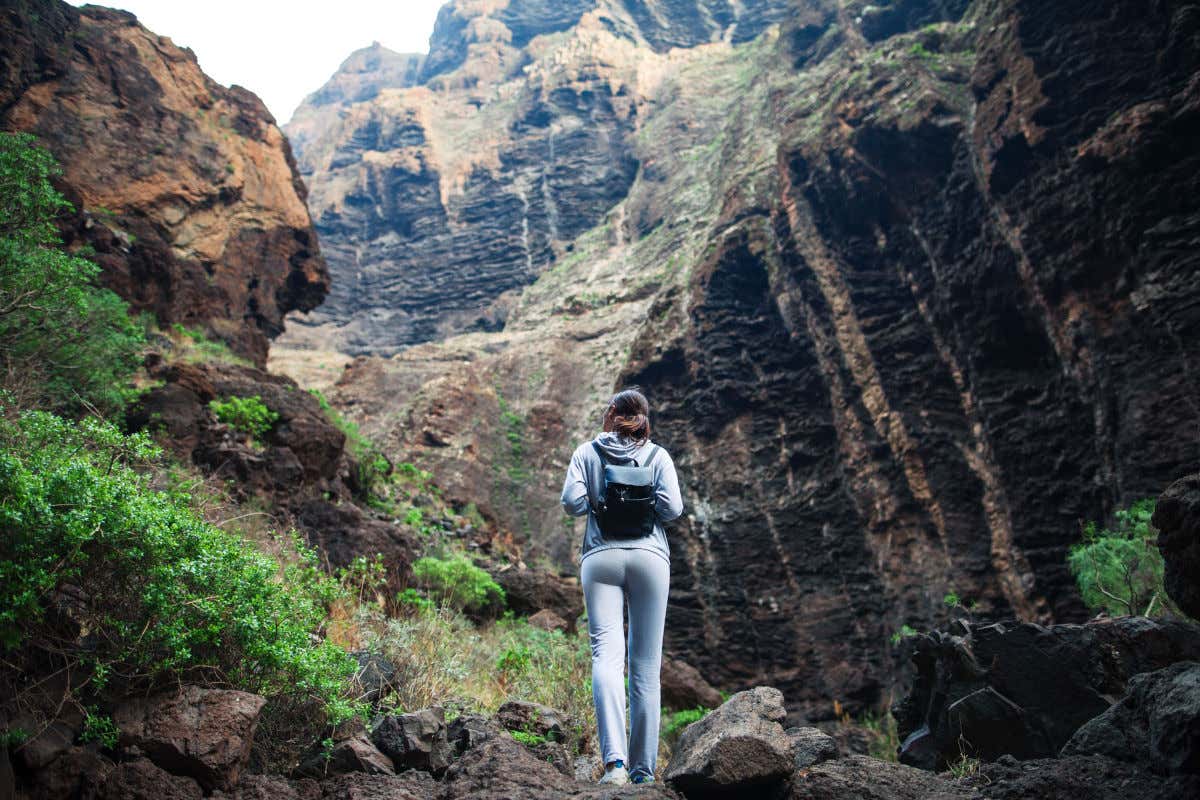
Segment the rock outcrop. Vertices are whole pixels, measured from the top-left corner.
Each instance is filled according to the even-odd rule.
[[[955,634],[936,633],[918,637],[912,645],[916,676],[911,691],[894,709],[901,741],[900,761],[929,769],[944,769],[966,757],[993,761],[1005,753],[1023,759],[1055,757],[1085,723],[1092,725],[1129,688],[1132,692],[1146,677],[1138,675],[1200,658],[1200,625],[1179,620],[1126,617],[1093,621],[1085,625],[960,625]],[[1138,690],[1135,705],[1146,691]],[[1093,751],[1077,748],[1074,755]]]
[[[1157,545],[1164,562],[1164,589],[1179,609],[1194,618],[1200,619],[1200,474],[1186,477],[1172,483],[1158,499],[1151,522],[1159,531]]]
[[[1100,754],[1121,761],[1129,761],[1149,771],[1164,775],[1200,775],[1200,663],[1192,661],[1177,663],[1163,669],[1134,676],[1123,699],[1076,731],[1062,751],[1064,756]]]
[[[759,687],[737,694],[702,719],[688,726],[673,749],[670,763],[663,778],[688,797],[738,797],[749,791],[768,793],[780,785],[793,771],[793,743],[782,727],[786,714],[781,693],[772,687]]]
[[[232,788],[238,781],[242,770],[247,764],[258,719],[266,700],[262,697],[244,692],[190,686],[147,698],[136,698],[117,708],[112,718],[120,732],[119,745],[124,748],[135,748],[158,766],[174,774],[191,778],[207,791]]]
[[[672,453],[683,482],[687,513],[672,533],[672,592],[666,645],[729,691],[766,680],[781,687],[795,710],[819,721],[831,717],[833,698],[854,714],[880,703],[899,668],[893,632],[945,626],[950,592],[974,603],[983,620],[1016,617],[1034,623],[1082,621],[1086,614],[1065,563],[1081,523],[1153,494],[1200,459],[1193,364],[1200,363],[1195,253],[1200,157],[1192,142],[1200,118],[1196,17],[1190,8],[1076,1],[864,2],[814,0],[793,5],[777,26],[741,43],[694,44],[663,52],[651,35],[628,37],[609,4],[576,20],[546,18],[525,40],[501,13],[454,16],[468,40],[465,60],[423,65],[427,82],[345,106],[345,124],[304,149],[313,207],[336,268],[354,276],[289,344],[391,353],[351,363],[333,394],[336,405],[402,458],[435,474],[450,494],[517,534],[530,554],[570,565],[580,532],[558,509],[561,476],[574,445],[595,433],[604,402],[616,386],[638,382],[650,396],[655,438]],[[699,3],[654,3],[661,18],[683,32]]]
[[[142,27],[131,13],[91,5],[77,9],[59,0],[31,0],[3,5],[0,28],[0,130],[33,132],[62,164],[61,188],[78,212],[61,222],[70,247],[90,246],[102,270],[101,281],[129,302],[134,311],[152,311],[162,325],[177,323],[202,329],[260,365],[266,364],[268,340],[282,331],[285,312],[315,308],[325,295],[329,279],[306,206],[306,193],[288,143],[260,99],[240,86],[223,87],[202,73],[193,53]]]

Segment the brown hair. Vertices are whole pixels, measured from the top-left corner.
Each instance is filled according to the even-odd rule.
[[[607,407],[603,420],[603,430],[615,432],[620,436],[641,441],[647,441],[650,435],[649,406],[646,398],[637,388],[628,388],[615,394]]]

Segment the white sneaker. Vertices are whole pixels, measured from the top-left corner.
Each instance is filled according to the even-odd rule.
[[[623,766],[614,766],[606,770],[605,774],[599,781],[599,785],[624,785],[628,783],[628,774],[627,769]]]

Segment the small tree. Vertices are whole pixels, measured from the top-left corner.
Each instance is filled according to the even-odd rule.
[[[1163,588],[1163,561],[1155,543],[1157,532],[1150,524],[1155,505],[1154,499],[1145,499],[1135,503],[1128,509],[1116,511],[1114,527],[1101,529],[1092,521],[1084,526],[1083,541],[1072,547],[1068,559],[1068,565],[1076,580],[1085,603],[1094,610],[1102,609],[1111,614],[1152,616],[1174,610]]]
[[[95,263],[64,251],[53,220],[70,205],[49,181],[61,171],[51,153],[38,145],[35,136],[23,133],[0,133],[0,385],[12,392],[22,403],[72,411],[92,407],[108,412],[119,411],[132,394],[128,379],[140,362],[143,332],[129,317],[125,303],[115,294],[94,284],[100,270]]]

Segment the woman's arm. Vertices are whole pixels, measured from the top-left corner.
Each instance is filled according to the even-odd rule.
[[[589,507],[587,489],[586,476],[581,449],[577,449],[573,455],[569,464],[561,495],[561,502],[566,513],[572,516],[581,516],[587,513]]]
[[[660,522],[664,523],[669,522],[679,517],[683,511],[683,505],[676,470],[672,460],[667,452],[663,449],[661,457],[655,460],[659,468],[656,483],[656,513]]]

